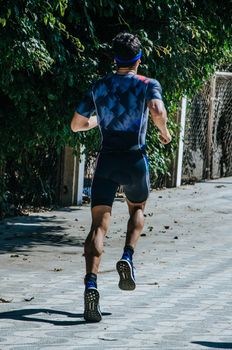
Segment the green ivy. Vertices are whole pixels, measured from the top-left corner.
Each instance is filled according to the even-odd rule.
[[[84,143],[88,154],[94,153],[98,146],[98,131],[92,130],[86,134],[73,134],[69,127],[74,108],[92,82],[112,70],[112,54],[110,48],[112,38],[121,31],[130,31],[138,35],[143,45],[143,57],[140,73],[157,78],[163,87],[164,99],[169,115],[169,126],[174,138],[173,143],[167,147],[159,144],[157,130],[150,125],[148,136],[148,149],[150,160],[153,184],[168,171],[177,141],[175,118],[181,96],[194,94],[199,87],[222,62],[225,67],[231,60],[231,7],[228,2],[187,0],[147,0],[143,1],[89,0],[76,1],[72,0],[25,0],[1,1],[0,14],[0,146],[0,169],[4,169],[1,188],[2,194],[9,190],[17,199],[17,203],[39,203],[40,199],[52,203],[55,197],[55,183],[49,177],[51,173],[55,176],[60,152],[66,144],[73,146],[77,153],[79,143]],[[45,161],[46,169],[42,163],[38,159]]]

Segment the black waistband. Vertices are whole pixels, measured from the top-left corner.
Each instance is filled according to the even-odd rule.
[[[141,148],[140,147],[136,149],[127,149],[129,150],[122,149],[124,150],[120,149],[118,150],[114,149],[111,149],[103,148],[99,150],[99,153],[106,154],[129,154],[140,153],[144,154],[146,153],[145,146]]]

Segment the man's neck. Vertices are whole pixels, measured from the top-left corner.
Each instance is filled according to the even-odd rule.
[[[117,74],[121,75],[130,74],[137,74],[137,69],[134,67],[131,68],[127,67],[121,67],[117,68]]]

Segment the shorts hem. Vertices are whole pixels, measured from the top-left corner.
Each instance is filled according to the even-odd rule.
[[[112,203],[100,202],[94,202],[96,203],[91,203],[91,209],[97,206],[107,206],[112,208],[113,204],[113,201]]]

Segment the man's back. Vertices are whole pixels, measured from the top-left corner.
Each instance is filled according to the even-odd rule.
[[[139,149],[144,148],[147,125],[147,117],[148,115],[147,102],[152,99],[162,99],[161,94],[161,87],[157,80],[151,79],[132,73],[128,74],[110,74],[97,81],[88,92],[83,100],[76,110],[80,114],[89,117],[94,111],[97,115],[98,121],[102,136],[102,149],[118,151]]]

